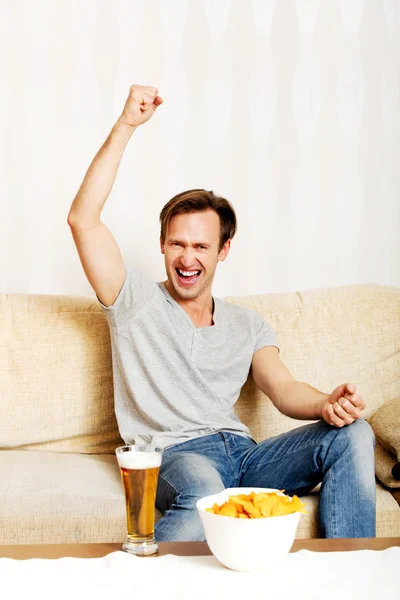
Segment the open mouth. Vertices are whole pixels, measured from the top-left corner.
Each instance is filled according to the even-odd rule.
[[[175,268],[180,283],[185,286],[190,286],[195,284],[200,276],[201,270],[192,270],[188,271]]]

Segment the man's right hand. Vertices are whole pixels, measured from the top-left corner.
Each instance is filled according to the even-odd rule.
[[[163,99],[158,94],[158,89],[151,87],[136,85],[132,85],[121,116],[119,121],[131,127],[136,127],[146,122],[152,117],[158,106],[163,103]]]

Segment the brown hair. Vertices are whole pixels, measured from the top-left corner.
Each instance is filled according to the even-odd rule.
[[[174,215],[185,213],[201,212],[212,209],[218,214],[220,221],[220,237],[219,252],[226,242],[234,237],[237,228],[236,215],[234,210],[229,201],[222,197],[216,195],[211,191],[207,191],[203,189],[191,189],[183,192],[173,197],[163,208],[160,213],[161,237],[162,242],[165,242],[165,238],[169,222]]]

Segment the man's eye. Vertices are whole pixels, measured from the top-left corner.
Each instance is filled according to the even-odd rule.
[[[206,250],[208,248],[206,246],[200,245],[200,247],[199,245],[200,249],[202,249]]]

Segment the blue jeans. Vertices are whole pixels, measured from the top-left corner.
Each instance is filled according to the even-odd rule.
[[[165,515],[156,523],[155,536],[157,541],[189,541],[204,540],[204,533],[195,503],[199,498],[219,492],[228,487],[260,487],[284,489],[286,494],[302,496],[311,492],[316,485],[322,482],[319,500],[318,516],[320,537],[376,537],[376,492],[374,458],[375,439],[371,428],[365,420],[359,419],[350,425],[338,428],[329,425],[322,420],[257,443],[243,436],[223,431],[184,442],[168,448],[164,451],[159,479],[156,504]]]

